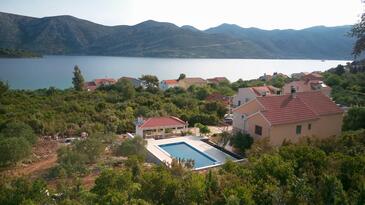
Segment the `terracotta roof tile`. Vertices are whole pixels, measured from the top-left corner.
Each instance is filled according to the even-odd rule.
[[[165,83],[169,85],[178,84],[178,81],[176,80],[163,80]]]
[[[265,117],[272,125],[285,124],[300,122],[318,119],[322,115],[335,114],[339,114],[343,112],[338,106],[327,97],[320,92],[303,92],[301,93],[296,93],[296,97],[293,98],[290,94],[288,95],[274,96],[258,97],[257,99],[265,108],[262,113]]]
[[[155,117],[146,119],[141,125],[138,126],[141,128],[149,128],[165,126],[185,126],[186,124],[184,121],[178,118],[170,116],[171,117]]]

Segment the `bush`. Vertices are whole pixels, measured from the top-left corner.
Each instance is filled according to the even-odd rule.
[[[10,124],[9,122],[1,132],[0,135],[2,137],[8,138],[13,137],[18,138],[22,137],[27,140],[30,144],[34,144],[37,140],[37,137],[34,132],[32,128],[28,125],[24,123],[20,122],[11,122]]]
[[[250,148],[253,143],[253,139],[249,134],[241,133],[243,132],[238,132],[234,134],[229,144],[238,149],[241,154],[244,154],[246,150]]]
[[[139,157],[140,158],[145,158],[147,153],[146,148],[145,149],[146,142],[142,137],[138,136],[134,137],[135,138],[125,140],[118,148],[117,146],[116,153],[117,155],[126,156],[130,156],[135,155]]]
[[[21,137],[10,137],[8,138],[4,138],[0,139],[0,148],[1,152],[0,157],[0,166],[5,166],[13,164],[23,159],[31,154],[31,146],[30,144],[25,138]]]

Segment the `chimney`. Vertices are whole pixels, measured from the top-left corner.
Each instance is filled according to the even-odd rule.
[[[294,98],[296,97],[296,90],[294,86],[291,86],[291,97]]]

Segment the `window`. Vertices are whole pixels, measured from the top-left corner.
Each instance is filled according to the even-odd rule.
[[[255,125],[255,134],[260,135],[261,137],[262,133],[262,127],[257,125]]]
[[[242,115],[241,118],[244,119],[245,119],[245,115]]]
[[[238,104],[239,107],[241,105],[241,101],[239,99]]]
[[[311,123],[309,123],[308,126],[308,130],[311,130]]]
[[[297,135],[301,134],[302,126],[301,125],[297,125],[296,128],[296,133]]]

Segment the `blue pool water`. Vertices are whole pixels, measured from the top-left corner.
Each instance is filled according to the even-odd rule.
[[[179,143],[175,143],[160,145],[158,146],[167,152],[173,157],[175,158],[186,159],[193,159],[195,162],[195,168],[198,168],[211,165],[214,165],[217,161],[205,154],[201,152],[195,148],[184,142],[177,142]]]

